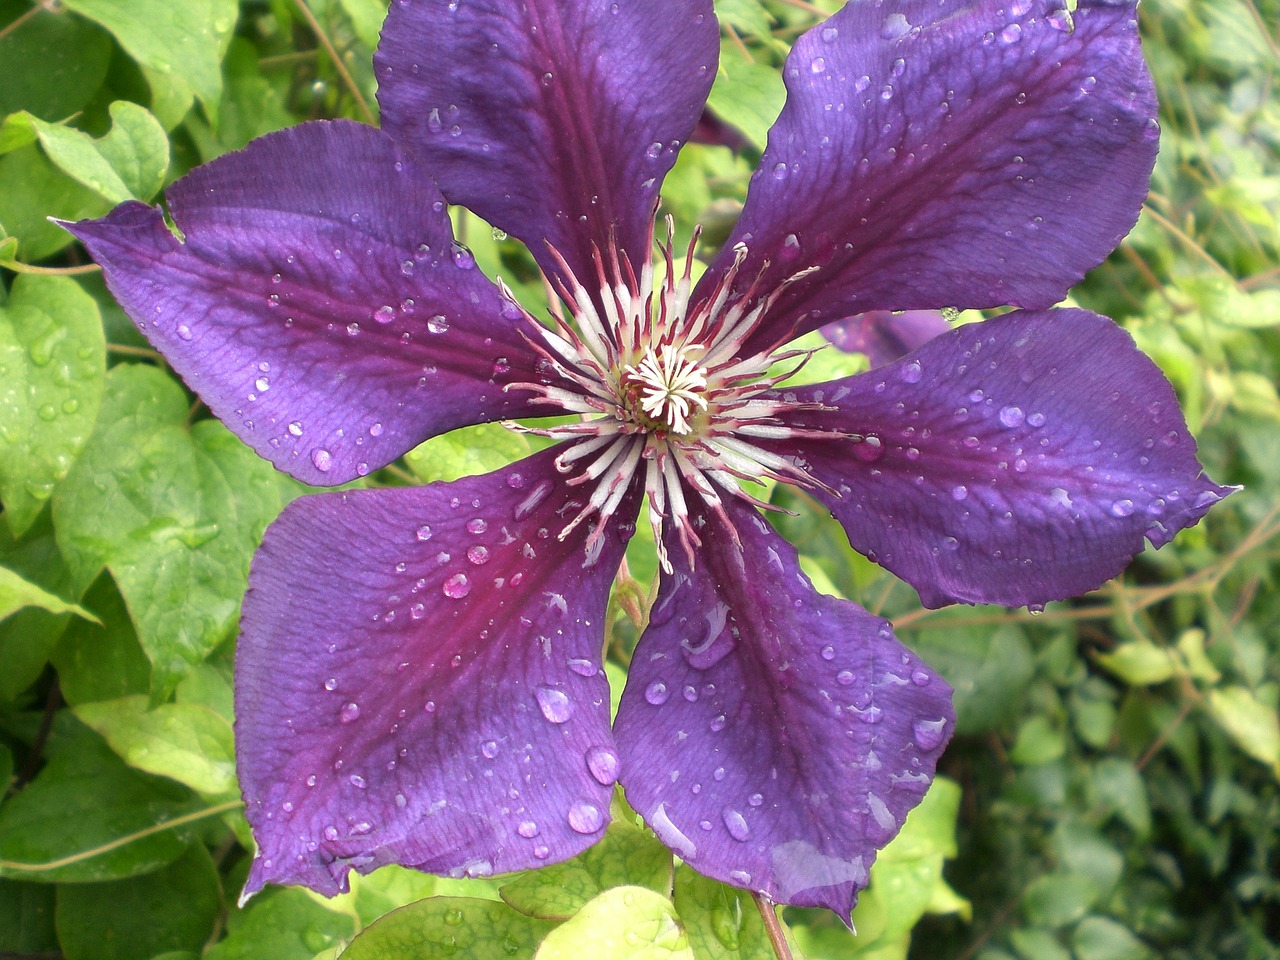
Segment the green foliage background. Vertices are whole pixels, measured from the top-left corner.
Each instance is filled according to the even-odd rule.
[[[183,172],[272,129],[316,117],[374,118],[371,54],[384,10],[379,0],[0,0],[0,665],[0,957],[144,960],[481,957],[757,960],[775,955],[752,900],[679,866],[621,803],[604,842],[573,862],[523,876],[458,882],[386,867],[331,901],[294,889],[270,889],[242,908],[235,904],[253,846],[240,810],[233,760],[231,653],[249,559],[266,525],[302,488],[257,459],[212,418],[133,329],[71,238],[45,219],[96,216],[131,196],[150,201]],[[1280,492],[1280,4],[1275,0],[1145,0],[1139,14],[1162,101],[1162,149],[1148,204],[1130,239],[1074,293],[1077,303],[1120,319],[1174,381],[1212,477],[1247,487],[1162,552],[1144,554],[1126,575],[1084,598],[1042,612],[919,608],[912,591],[849,551],[836,527],[803,504],[783,524],[818,584],[895,619],[900,634],[956,686],[959,730],[933,792],[879,861],[855,915],[856,939],[828,914],[784,911],[797,957],[1119,960],[1280,957],[1280,595],[1276,590]],[[789,43],[835,1],[720,0],[724,53],[711,107],[746,136],[746,148],[689,147],[668,182],[665,201],[683,229],[702,221],[714,237],[731,223],[782,92],[778,69]],[[421,482],[487,470],[528,452],[527,439],[491,427],[429,443],[367,483]],[[460,214],[459,229],[489,274],[501,273],[529,304],[542,296],[519,246]],[[609,676],[617,689],[654,568],[641,549],[618,587]],[[857,360],[828,352],[823,362],[851,372]]]

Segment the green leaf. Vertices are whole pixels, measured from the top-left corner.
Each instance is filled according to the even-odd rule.
[[[643,887],[623,886],[607,890],[583,906],[574,917],[551,931],[537,951],[536,960],[579,960],[587,953],[593,960],[696,960],[688,936],[676,916],[673,902],[660,894]]]
[[[70,624],[53,652],[51,660],[58,673],[60,690],[64,699],[72,705],[144,693],[149,689],[150,666],[140,645],[123,600],[110,575],[103,573],[83,598],[84,605],[101,617],[101,624],[77,619]]]
[[[86,445],[98,414],[105,378],[105,343],[100,314],[94,301],[73,280],[63,277],[24,275],[15,280],[9,304],[0,307],[0,499],[4,500],[6,524],[18,535],[26,531]]]
[[[501,888],[502,899],[515,909],[530,916],[552,919],[567,919],[603,891],[613,887],[632,884],[663,892],[670,889],[672,862],[669,850],[648,832],[630,823],[615,822],[610,824],[602,840],[571,860],[526,873]]]
[[[1280,719],[1274,706],[1265,706],[1247,688],[1240,686],[1229,686],[1211,690],[1208,695],[1209,710],[1214,718],[1245,753],[1270,767],[1274,776],[1280,779]]]
[[[149,200],[162,186],[169,163],[169,142],[165,130],[151,113],[139,105],[126,101],[115,101],[109,107],[113,128],[97,140],[82,131],[63,125],[49,123],[28,114],[28,119],[50,159],[62,170],[112,203],[118,203],[131,199]]]
[[[728,24],[741,33],[760,38],[768,38],[771,33],[771,17],[758,0],[715,0],[715,11],[718,19],[724,24]]]
[[[1165,682],[1182,672],[1175,652],[1150,642],[1141,640],[1119,645],[1111,651],[1097,654],[1097,660],[1105,668],[1127,683],[1133,686],[1151,686]]]
[[[382,24],[387,15],[387,4],[381,0],[339,0],[340,5],[351,21],[353,29],[362,43],[371,50],[377,47]]]
[[[232,910],[227,919],[228,935],[204,954],[204,960],[310,960],[318,954],[350,939],[357,930],[355,917],[328,909],[317,897],[302,889],[269,888],[253,898],[245,908]]]
[[[233,792],[236,784],[232,729],[229,722],[205,707],[190,704],[168,703],[148,710],[148,699],[143,696],[130,696],[115,700],[84,704],[74,710],[78,718],[105,738],[112,749],[134,768],[174,779],[202,794],[220,796]]]
[[[457,897],[432,897],[393,911],[374,923],[358,936],[342,954],[343,960],[433,960],[458,957],[530,959],[540,943],[555,926],[553,922],[528,917],[501,903],[487,900]]]
[[[66,0],[67,7],[100,24],[115,36],[122,47],[144,70],[153,89],[161,85],[183,92],[189,91],[199,98],[209,113],[216,111],[222,85],[221,66],[238,13],[236,0],[186,0],[179,4],[164,0]]]
[[[82,108],[92,99],[106,76],[112,48],[109,35],[94,23],[41,6],[19,25],[9,24],[0,37],[0,62],[3,66],[3,80],[0,84],[0,117],[25,109],[44,119],[55,120],[69,116]]]
[[[0,229],[18,241],[17,256],[30,263],[47,258],[72,243],[74,239],[67,231],[49,221],[50,217],[72,221],[103,215],[111,206],[101,196],[67,176],[50,161],[37,144],[33,143],[0,157],[0,184],[22,184],[22,189],[0,189]]]
[[[736,44],[723,40],[718,73],[708,99],[708,106],[719,118],[737,128],[758,148],[763,149],[766,143],[768,131],[777,117],[785,100],[785,89],[779,72],[774,68],[747,58]]]
[[[86,584],[106,564],[124,596],[141,643],[152,664],[152,694],[159,698],[166,696],[191,667],[204,659],[234,628],[252,554],[268,522],[278,513],[284,500],[273,470],[215,421],[202,421],[186,431],[186,399],[176,382],[156,368],[124,365],[111,369],[99,429],[54,499],[54,515],[59,545],[78,584]]]
[[[172,782],[137,772],[126,766],[99,737],[81,727],[64,733],[59,743],[51,742],[48,763],[31,783],[0,807],[0,876],[43,882],[88,882],[124,878],[150,872],[178,858],[187,847],[186,838],[173,829],[156,829],[168,821],[202,809],[187,790]]]
[[[528,438],[495,423],[460,429],[427,441],[408,453],[405,458],[411,470],[422,482],[451,481],[464,477],[483,474],[508,465],[533,452]]]
[[[157,871],[141,876],[100,884],[60,885],[57,896],[56,922],[59,942],[66,960],[133,960],[167,951],[186,950],[198,953],[213,933],[222,902],[219,879],[211,857],[203,846],[195,843],[179,859]]]
[[[984,627],[968,627],[958,624],[947,629],[922,631],[914,639],[914,645],[922,657],[947,678],[954,688],[954,703],[957,715],[957,734],[972,735],[995,729],[1013,719],[1035,669],[1030,646],[1024,631],[1016,625],[1005,625],[994,631]]]
[[[1077,960],[1153,960],[1156,955],[1131,932],[1119,923],[1108,918],[1092,916],[1081,921],[1074,931],[1072,943]]]
[[[29,883],[0,879],[0,956],[5,952],[18,957],[46,952],[57,955],[57,942],[54,924],[55,902],[55,889],[52,885]]]
[[[0,620],[20,609],[31,606],[38,607],[52,613],[73,613],[79,616],[96,622],[96,617],[78,605],[67,602],[31,583],[7,568],[0,567]]]
[[[1092,878],[1085,874],[1062,871],[1041,875],[1030,883],[1023,898],[1022,907],[1028,921],[1037,926],[1053,929],[1065,926],[1078,920],[1099,900],[1100,891]]]
[[[0,621],[0,703],[13,701],[40,676],[61,635],[70,623],[88,623],[64,613],[56,615],[38,606],[28,606]],[[54,596],[74,595],[69,574],[56,546],[49,512],[45,511],[38,516],[34,525],[19,539],[12,539],[5,525],[0,524],[0,564]]]
[[[692,951],[697,960],[775,960],[775,955],[758,909],[749,893],[703,876],[682,863],[675,871],[674,900],[676,911],[686,931]]]

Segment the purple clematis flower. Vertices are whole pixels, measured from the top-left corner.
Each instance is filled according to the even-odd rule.
[[[457,876],[527,869],[575,855],[602,835],[615,782],[660,838],[698,871],[782,901],[848,912],[875,856],[927,789],[954,724],[948,685],[895,639],[889,624],[850,602],[817,593],[742,483],[766,478],[803,487],[841,522],[853,546],[914,585],[925,603],[1041,604],[1090,590],[1120,571],[1148,539],[1159,547],[1229,491],[1204,478],[1170,384],[1113,321],[1084,311],[1048,309],[1117,244],[1136,219],[1157,149],[1156,107],[1130,4],[1082,0],[1073,17],[1044,0],[857,0],[798,40],[785,68],[788,94],[731,240],[701,278],[653,233],[660,184],[698,120],[717,67],[718,29],[709,0],[397,0],[375,57],[384,128],[321,121],[274,133],[192,172],[167,191],[176,237],[159,210],[135,202],[70,228],[103,266],[114,296],[213,412],[263,457],[309,484],[342,484],[386,465],[426,438],[471,423],[568,413],[577,421],[533,428],[557,444],[499,472],[415,489],[351,490],[300,498],[270,527],[252,567],[237,658],[238,771],[259,850],[245,890],[286,882],[333,895],[358,871],[393,862]],[[871,374],[791,389],[774,373],[790,339],[856,312],[1002,305],[1023,309],[942,334]],[[644,502],[663,561],[659,594],[636,651],[613,730],[600,658],[607,594]],[[540,324],[482,275],[451,233],[445,203],[460,203],[524,242],[560,294],[566,319]]]

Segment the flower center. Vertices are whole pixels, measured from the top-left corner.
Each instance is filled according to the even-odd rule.
[[[707,411],[707,402],[703,394],[707,386],[707,371],[689,355],[702,352],[697,346],[680,349],[668,344],[648,351],[637,366],[628,365],[624,367],[623,385],[627,392],[626,400],[633,417],[648,419],[653,430],[684,437],[694,432],[688,417],[697,409]]]
[[[612,253],[607,269],[602,254],[594,252],[599,294],[593,298],[559,255],[555,256],[566,280],[556,289],[570,317],[555,316],[551,328],[524,314],[534,332],[529,341],[559,378],[559,382],[510,384],[506,389],[529,390],[558,411],[581,414],[581,422],[546,428],[511,427],[569,442],[555,464],[564,473],[578,471],[569,485],[592,485],[589,496],[559,535],[562,540],[582,521],[597,517],[588,545],[589,560],[599,550],[606,523],[640,476],[663,568],[672,571],[662,536],[663,523],[672,523],[692,564],[700,540],[688,513],[686,493],[695,494],[732,529],[723,510],[721,495],[724,491],[765,509],[777,509],[744,491],[739,481],[775,480],[810,487],[820,485],[802,467],[760,445],[759,440],[787,439],[810,432],[786,426],[786,411],[821,406],[789,402],[769,393],[773,387],[793,374],[812,354],[805,350],[745,354],[745,345],[766,311],[791,280],[761,296],[753,284],[731,304],[728,297],[747,251],[740,243],[734,262],[707,297],[690,305],[692,257],[699,233],[696,229],[679,272],[672,251],[673,223],[667,218],[667,242],[660,248],[667,268],[659,283],[651,259],[636,274],[624,254]],[[776,363],[798,360],[782,374],[770,373]]]

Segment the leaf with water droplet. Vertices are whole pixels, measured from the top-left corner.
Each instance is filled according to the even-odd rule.
[[[749,893],[698,874],[685,864],[675,870],[674,901],[677,912],[687,931],[691,946],[699,960],[772,960],[775,956],[758,910]]]
[[[230,909],[227,937],[216,944],[205,954],[205,960],[310,960],[321,951],[349,941],[358,928],[355,918],[341,897],[327,902],[300,888],[273,888],[264,891],[243,907]]]
[[[646,888],[635,886],[621,886],[607,890],[584,905],[574,916],[551,932],[537,952],[537,960],[578,960],[583,954],[583,944],[590,944],[593,960],[696,960],[688,936],[669,898]]]
[[[625,884],[640,885],[662,893],[668,889],[671,866],[670,852],[648,832],[627,821],[617,820],[608,827],[600,841],[578,856],[565,862],[527,873],[502,887],[500,892],[504,901],[522,913],[548,919],[562,919],[570,917],[594,897],[607,889]]]
[[[28,529],[58,483],[62,481],[87,442],[100,408],[105,372],[105,346],[101,318],[94,300],[69,278],[23,275],[15,280],[8,305],[0,307],[0,498],[5,503],[4,520],[16,535]],[[53,415],[51,420],[41,416],[40,411],[47,408]]]
[[[523,915],[505,904],[481,899],[435,896],[409,905],[384,916],[357,936],[342,954],[344,960],[434,960],[447,956],[521,960],[531,960],[541,941],[555,927],[554,923]]]
[[[205,420],[185,430],[187,400],[175,381],[156,368],[121,365],[109,374],[101,423],[54,497],[56,539],[71,571],[73,592],[83,591],[104,565],[110,569],[125,599],[141,643],[153,665],[153,693],[162,696],[234,630],[252,551],[289,494],[267,463],[258,459],[215,421]]]

